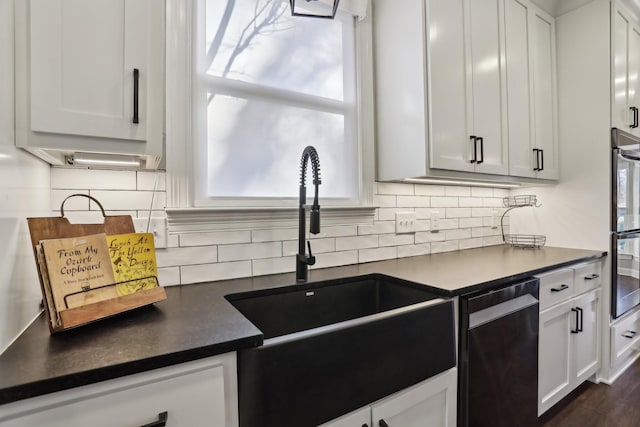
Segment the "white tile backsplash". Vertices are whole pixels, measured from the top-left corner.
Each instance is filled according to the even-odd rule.
[[[397,198],[397,207],[409,207],[413,208],[418,207],[431,207],[431,198],[427,196],[403,196],[399,195]]]
[[[252,274],[252,268],[251,261],[245,260],[246,261],[228,262],[189,266],[184,266],[180,267],[181,271],[181,284],[190,284],[195,283],[230,279],[244,277],[250,277]]]
[[[336,250],[341,251],[355,249],[373,248],[378,246],[378,235],[365,235],[367,236],[348,237],[336,238]]]
[[[137,182],[136,189],[146,191],[166,191],[166,174],[162,171],[149,172],[141,171],[137,171]]]
[[[289,272],[296,267],[296,256],[288,256],[286,257],[275,258],[257,259],[252,260],[253,275],[256,276]]]
[[[101,190],[136,190],[136,171],[93,170],[72,168],[63,168],[57,167],[52,169],[51,180],[52,188],[68,189]]]
[[[502,197],[508,195],[508,191],[503,189],[393,183],[376,183],[373,201],[378,208],[373,222],[368,224],[323,226],[319,235],[308,235],[317,262],[311,269],[338,266],[500,244],[502,240],[499,228],[491,228],[493,210],[502,215]],[[295,271],[295,255],[298,250],[298,228],[263,229],[174,234],[168,236],[168,249],[158,249],[157,254],[160,281],[165,286],[244,277]],[[166,198],[166,173],[147,171],[132,172],[79,170],[64,168],[52,168],[51,206],[55,211],[64,197],[75,192],[85,192],[99,199],[109,213],[147,216],[154,188],[156,188],[152,216],[163,215]],[[415,233],[395,234],[397,212],[416,212]],[[71,199],[68,206],[69,213],[83,220],[96,212],[88,213],[88,201]],[[439,212],[438,233],[430,232],[431,213],[434,209]]]
[[[169,248],[156,250],[156,258],[158,267],[167,267],[200,264],[214,263],[218,261],[218,246],[195,246],[193,247]]]
[[[203,232],[205,233],[188,233],[179,235],[180,246],[200,246],[222,244],[247,243],[251,242],[251,231],[241,230],[243,231]]]
[[[282,242],[269,242],[265,243],[258,243],[229,245],[222,245],[218,246],[218,260],[221,262],[248,260],[263,258],[274,258],[282,256]]]

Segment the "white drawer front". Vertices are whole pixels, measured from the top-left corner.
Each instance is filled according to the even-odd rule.
[[[540,311],[568,299],[574,295],[574,273],[573,269],[565,268],[552,271],[552,272],[537,275],[540,281],[539,297],[540,301]]]
[[[619,362],[623,360],[629,356],[631,352],[638,351],[640,348],[640,313],[636,313],[631,316],[624,319],[611,326],[611,336],[612,344],[611,348],[612,352],[611,357],[611,363],[613,367]]]
[[[602,274],[600,262],[591,262],[593,263],[584,264],[574,267],[574,283],[575,289],[574,293],[577,295],[587,291],[601,286],[602,282],[601,274]]]
[[[231,359],[229,364],[218,362],[228,355],[207,359],[155,370],[33,398],[4,406],[6,413],[0,412],[0,427],[48,426],[53,427],[78,427],[82,426],[103,427],[145,425],[159,420],[159,414],[167,411],[167,425],[179,427],[231,427],[237,425],[237,414],[230,414],[225,397],[225,389],[232,388],[235,393],[234,385],[225,383],[225,377],[235,373],[235,359]],[[236,405],[236,401],[229,403]]]

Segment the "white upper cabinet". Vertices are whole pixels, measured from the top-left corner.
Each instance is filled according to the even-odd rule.
[[[152,168],[162,154],[163,108],[163,34],[164,2],[160,0],[29,0],[16,3],[16,95],[17,145],[38,154],[48,153],[52,162],[74,152],[90,152],[146,156]]]
[[[501,33],[500,28],[501,4],[500,0],[429,0],[427,13],[430,104],[430,116],[431,168],[506,175],[508,171],[508,154],[507,141],[503,134],[502,75],[504,71],[501,59]]]
[[[507,107],[509,151],[509,175],[533,178],[558,179],[556,100],[555,93],[556,72],[555,55],[555,23],[552,17],[543,12],[526,0],[505,0],[505,20],[506,32],[505,53],[507,89]]]
[[[391,180],[418,177],[435,177],[479,179],[502,181],[515,177],[558,179],[555,56],[555,21],[526,0],[373,0],[373,21],[375,46],[378,180]]]
[[[616,3],[612,2],[612,71],[612,126],[640,136],[639,120],[640,94],[640,28],[632,18],[631,14],[622,6]]]

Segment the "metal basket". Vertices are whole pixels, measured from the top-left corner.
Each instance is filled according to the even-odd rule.
[[[516,196],[503,197],[503,206],[509,208],[529,206],[538,206],[537,201],[537,197],[534,195],[514,195]]]
[[[513,247],[524,248],[539,248],[545,245],[546,240],[546,236],[542,235],[516,234],[506,234],[502,237],[504,238],[504,242],[508,244]]]

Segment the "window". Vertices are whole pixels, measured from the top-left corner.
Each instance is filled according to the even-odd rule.
[[[358,204],[360,200],[361,178],[356,79],[355,18],[346,12],[339,12],[335,20],[291,17],[288,0],[198,0],[196,13],[193,115],[195,127],[194,165],[194,206],[278,206],[297,203],[301,154],[305,146],[314,145],[320,156],[322,184],[320,188],[323,204]]]
[[[333,21],[309,18],[292,18],[285,0],[167,0],[166,89],[166,124],[167,214],[170,231],[183,232],[229,229],[292,227],[296,224],[300,157],[305,146],[312,145],[318,150],[321,166],[320,199],[323,225],[369,223],[373,220],[374,152],[372,29],[366,11],[369,0],[341,0],[337,19]]]

